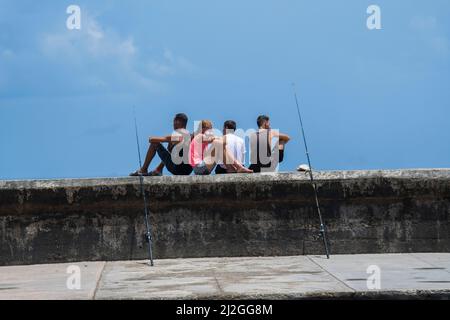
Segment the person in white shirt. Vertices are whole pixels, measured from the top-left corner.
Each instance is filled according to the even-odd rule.
[[[235,121],[231,120],[224,121],[223,132],[223,141],[226,147],[229,154],[238,162],[243,165],[245,164],[245,155],[246,151],[245,142],[242,138],[234,134],[237,126]],[[222,163],[216,167],[215,173],[217,174],[236,173],[230,166],[226,166]],[[227,161],[227,159],[223,159],[223,161]]]

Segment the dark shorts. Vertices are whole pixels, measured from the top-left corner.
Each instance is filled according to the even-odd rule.
[[[206,167],[208,166],[197,166],[193,168],[193,170],[196,176],[197,175],[210,175],[211,173],[211,171]]]
[[[183,164],[175,164],[172,160],[171,153],[161,144],[157,147],[157,151],[158,155],[161,159],[168,171],[174,175],[189,175],[191,174],[193,169],[191,165],[189,164],[181,163]]]
[[[228,173],[226,169],[223,168],[219,165],[217,165],[215,171],[216,174],[226,174]]]
[[[274,170],[276,168],[272,168],[272,170],[269,170],[269,167],[270,169],[272,164],[271,162],[268,164],[260,164],[262,163],[251,164],[249,167],[250,170],[253,170],[254,173],[260,173],[262,170],[264,168],[266,172],[270,172]],[[279,154],[278,163],[281,163],[284,159],[284,148],[283,150],[279,150]]]

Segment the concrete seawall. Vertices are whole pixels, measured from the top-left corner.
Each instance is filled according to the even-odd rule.
[[[316,239],[318,224],[311,184],[304,173],[279,173],[271,174],[237,175],[194,177],[145,177],[145,187],[149,200],[155,244],[154,253],[156,258],[296,255],[323,253],[322,243]],[[146,255],[144,235],[143,202],[140,196],[138,178],[94,179],[26,181],[0,181],[0,265],[7,265],[86,261],[144,259]],[[341,171],[317,172],[316,177],[323,216],[328,228],[331,251],[336,254],[422,252],[450,252],[450,169],[428,170],[356,171]]]

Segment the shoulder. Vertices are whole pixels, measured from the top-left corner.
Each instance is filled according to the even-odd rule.
[[[176,130],[181,134],[184,135],[191,135],[191,134],[187,129],[183,128],[184,129],[180,129]]]
[[[240,144],[245,144],[245,142],[243,138],[239,136],[235,135],[236,139],[236,141]]]
[[[183,136],[190,135],[189,131],[188,131],[185,129],[177,129],[173,131],[172,135],[181,136]]]
[[[197,142],[202,141],[203,137],[203,134],[196,134],[198,135],[194,135],[192,139],[192,142],[195,142],[193,141]]]
[[[226,135],[225,136],[228,142],[229,141],[235,143],[239,143],[244,142],[244,139],[237,135],[232,133]]]

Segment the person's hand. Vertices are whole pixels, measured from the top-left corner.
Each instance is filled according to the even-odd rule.
[[[207,132],[209,131],[205,132],[204,137],[207,142],[213,142],[216,137],[214,136],[212,132]]]
[[[182,141],[183,139],[183,137],[181,135],[177,134],[172,134],[171,137],[171,139],[170,139],[172,143],[178,143]]]

